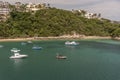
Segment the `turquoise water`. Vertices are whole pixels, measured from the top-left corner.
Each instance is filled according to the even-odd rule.
[[[5,47],[0,48],[0,80],[120,80],[120,41],[106,40],[88,40],[90,41],[79,40],[80,45],[76,46],[65,46],[64,43],[66,41],[35,41],[31,44],[21,45],[21,42],[0,42],[0,45],[2,45]],[[27,54],[28,56],[28,58],[22,59],[10,59],[9,57],[14,54],[10,52],[10,49],[14,48],[14,47],[19,49],[21,50],[20,53],[23,54]],[[67,58],[66,60],[60,60],[56,59],[56,53],[59,53],[68,57]],[[32,46],[35,44],[36,44],[42,47],[44,49],[40,50],[32,50]]]

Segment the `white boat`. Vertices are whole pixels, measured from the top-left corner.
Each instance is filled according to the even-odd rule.
[[[2,45],[0,45],[0,48],[5,47]]]
[[[28,43],[22,42],[21,41],[21,45],[26,45]]]
[[[34,50],[39,50],[43,48],[37,45],[35,45],[31,48]]]
[[[15,53],[14,54],[14,55],[9,58],[13,58],[16,59],[28,57],[28,55],[20,54],[19,51],[21,51],[15,48],[14,48],[10,51]]]
[[[67,41],[66,40],[65,45],[79,45],[79,43],[74,41],[69,42],[71,41]]]
[[[19,58],[24,58],[29,56],[27,55],[22,55],[18,53],[14,53],[14,55],[9,58],[13,58],[16,59]]]
[[[11,51],[11,52],[15,52],[14,53],[21,51],[16,48],[12,48]]]
[[[42,47],[38,47],[34,46],[35,47],[31,47],[33,48],[31,49],[38,50],[42,49]]]
[[[57,54],[56,58],[59,59],[67,59],[67,57],[59,54]]]
[[[27,41],[27,43],[31,43],[30,44],[34,42],[30,41]]]

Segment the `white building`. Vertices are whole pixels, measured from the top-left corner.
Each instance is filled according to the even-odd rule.
[[[89,19],[98,18],[100,19],[101,15],[100,13],[98,14],[94,13],[90,13],[84,10],[79,10],[81,9],[77,10],[72,10],[73,13],[78,13],[76,14],[80,13],[81,16]]]
[[[9,3],[7,2],[0,1],[0,21],[2,21],[6,20],[10,11],[9,7]]]
[[[32,11],[36,11],[42,9],[46,8],[45,7],[45,4],[44,3],[42,4],[38,3],[40,4],[36,4],[30,3],[26,5],[26,10],[27,12]]]
[[[85,15],[85,17],[89,19],[93,18],[94,14],[92,13],[87,12]]]

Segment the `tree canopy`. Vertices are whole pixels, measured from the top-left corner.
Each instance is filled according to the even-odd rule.
[[[12,11],[10,14],[10,16],[6,22],[0,22],[0,31],[1,29],[0,36],[2,38],[8,38],[25,37],[32,37],[37,35],[39,37],[55,36],[59,36],[69,34],[73,34],[74,31],[76,34],[92,36],[112,36],[116,37],[120,36],[120,24],[116,23],[111,23],[111,21],[104,19],[96,19],[98,18],[92,19],[88,19],[81,16],[79,15],[81,14],[76,14],[71,11],[69,11],[61,9],[51,8],[47,8],[49,9],[43,9],[39,10],[36,12],[35,13],[25,12]]]

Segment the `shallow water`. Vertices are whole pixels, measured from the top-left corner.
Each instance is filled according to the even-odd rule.
[[[66,41],[35,41],[31,44],[21,45],[21,42],[0,42],[0,45],[4,45],[4,47],[0,48],[0,80],[120,80],[120,41],[106,40],[91,40],[87,41],[81,40],[83,41],[79,40],[77,41],[81,44],[77,46],[65,46],[64,43]],[[14,54],[10,52],[10,49],[14,48],[14,47],[19,49],[21,50],[20,53],[23,54],[27,54],[28,56],[28,58],[22,59],[10,59],[9,57]],[[60,60],[56,59],[56,54],[59,53],[68,57],[67,58],[66,60]],[[35,44],[36,44],[42,47],[44,48],[41,50],[32,50],[32,46]]]

